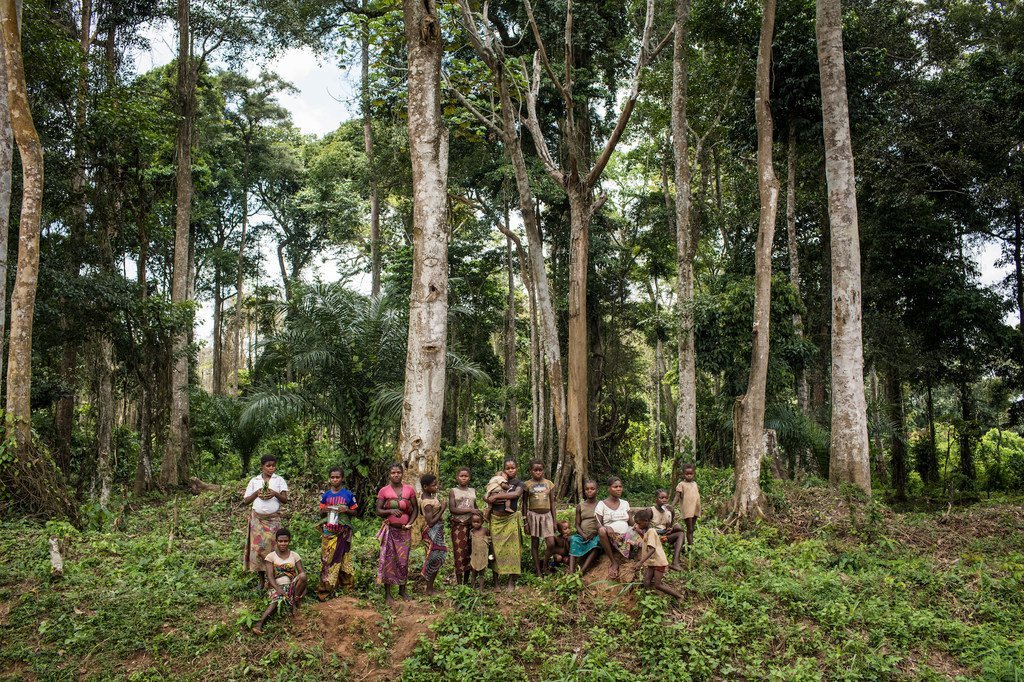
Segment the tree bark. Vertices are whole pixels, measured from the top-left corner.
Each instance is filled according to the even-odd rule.
[[[506,256],[508,289],[504,339],[504,365],[505,387],[507,395],[505,427],[507,452],[511,456],[519,458],[519,422],[516,396],[517,360],[516,353],[517,349],[514,265],[511,238],[506,237]],[[505,212],[505,225],[508,230],[508,210]]]
[[[791,120],[789,126],[787,153],[787,203],[786,207],[787,241],[790,283],[797,295],[798,299],[802,300],[801,293],[799,255],[796,231],[796,179],[797,163],[796,130],[795,122]],[[798,407],[803,414],[808,415],[810,411],[806,370],[801,366],[795,373],[795,390]],[[791,316],[797,341],[803,340],[803,324],[802,315],[798,312]]]
[[[408,51],[408,119],[413,181],[413,267],[403,411],[398,450],[405,467],[405,480],[418,483],[419,475],[438,472],[446,367],[448,294],[447,238],[448,234],[447,197],[448,136],[442,121],[440,102],[440,69],[443,45],[436,0],[402,0]]]
[[[674,161],[676,243],[677,249],[677,299],[679,328],[678,335],[678,402],[676,408],[675,457],[678,462],[694,460],[696,453],[696,369],[693,313],[694,297],[694,258],[696,250],[696,241],[691,218],[691,180],[687,131],[688,61],[688,44],[690,0],[676,0],[671,124]]]
[[[226,383],[227,391],[232,395],[237,395],[239,388],[239,373],[242,366],[242,355],[241,332],[243,321],[244,295],[244,259],[248,236],[249,224],[249,195],[247,187],[243,187],[241,205],[242,209],[241,224],[241,229],[235,278],[235,305],[228,332],[230,343],[230,357],[231,365],[228,379]]]
[[[574,467],[576,492],[582,500],[582,487],[589,468],[589,416],[590,407],[588,385],[589,346],[586,303],[589,254],[589,228],[592,206],[591,189],[576,186],[569,189],[570,217],[569,285],[568,296],[568,350],[567,428],[566,449],[567,457]]]
[[[739,519],[765,516],[763,496],[760,485],[760,472],[765,449],[764,422],[770,338],[771,258],[780,189],[772,161],[773,124],[770,106],[770,73],[775,16],[776,0],[764,0],[756,72],[755,112],[758,139],[757,150],[758,181],[760,204],[759,224],[755,255],[755,279],[753,337],[751,366],[746,393],[736,399],[734,410],[735,491],[732,501],[732,514]]]
[[[829,479],[834,484],[849,482],[871,494],[871,481],[863,365],[860,252],[854,166],[850,129],[843,48],[841,0],[817,0],[816,28],[820,74],[831,248],[832,297],[831,370],[831,449]]]
[[[1014,225],[1013,250],[1013,258],[1016,294],[1016,301],[1018,310],[1019,354],[1019,361],[1024,367],[1024,222],[1019,208],[1012,204],[1014,213],[1013,217]]]
[[[25,463],[34,461],[31,427],[32,335],[34,308],[39,272],[39,250],[44,174],[42,146],[34,124],[27,96],[20,32],[20,6],[13,0],[2,0],[0,4],[7,80],[7,89],[12,129],[19,149],[23,177],[17,270],[11,298],[11,316],[7,381],[7,411],[11,418],[7,434],[14,437],[18,458]]]
[[[361,101],[363,121],[364,150],[366,155],[369,174],[370,226],[371,272],[371,295],[375,297],[380,296],[381,265],[379,223],[380,212],[376,178],[374,171],[374,146],[370,102],[369,63],[369,26],[365,22],[360,34],[361,58]],[[368,0],[362,0],[362,8],[366,8]]]
[[[97,433],[98,475],[100,487],[99,503],[101,508],[106,509],[110,498],[112,486],[112,475],[111,462],[113,446],[114,406],[113,375],[113,345],[108,335],[102,335],[99,339],[97,377]]]
[[[190,0],[178,0],[177,15],[179,38],[177,89],[179,116],[176,144],[176,213],[172,292],[172,302],[178,307],[190,298],[190,273],[189,258],[191,231],[191,206],[193,191],[191,168],[192,136],[194,122],[196,74],[190,47]],[[188,480],[189,406],[188,383],[189,379],[188,332],[182,331],[174,336],[173,347],[170,419],[168,437],[160,474],[160,485],[176,487]]]
[[[6,323],[7,277],[12,186],[14,135],[11,125],[11,113],[9,105],[6,60],[0,54],[0,349],[5,335]],[[0,376],[3,376],[4,362],[3,353],[0,353]],[[0,50],[3,50],[3,34],[0,30]]]

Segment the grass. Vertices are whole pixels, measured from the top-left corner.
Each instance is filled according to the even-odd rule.
[[[325,606],[307,603],[296,621],[273,620],[266,636],[257,639],[246,630],[266,603],[240,565],[244,512],[235,490],[151,501],[126,510],[118,530],[75,531],[64,525],[7,520],[0,541],[4,564],[0,579],[0,677],[8,679],[238,679],[323,680],[400,676],[407,680],[695,680],[733,678],[794,680],[961,679],[1022,680],[1024,675],[1024,514],[1018,501],[1002,499],[960,509],[902,513],[823,488],[788,485],[772,491],[777,508],[772,520],[741,533],[720,533],[713,511],[702,521],[687,572],[668,577],[687,597],[681,604],[603,579],[600,568],[591,576],[524,577],[516,592],[479,592],[449,586],[443,596],[388,613],[372,582],[376,550],[371,521],[359,525],[354,551],[359,574],[356,599],[339,599]],[[298,495],[289,525],[313,581],[319,565],[312,490]],[[53,535],[66,538],[65,578],[50,579],[46,540]],[[351,635],[323,632],[326,609],[347,609],[335,618],[362,619]],[[714,511],[717,493],[709,489],[706,507]]]

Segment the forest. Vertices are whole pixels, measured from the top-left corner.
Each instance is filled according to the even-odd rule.
[[[1010,0],[111,0],[0,0],[0,343],[0,392],[5,429],[0,452],[0,679],[813,680],[1024,679],[1024,6]],[[465,467],[481,507],[511,458],[525,481],[538,459],[554,519],[576,529],[593,479],[597,497],[642,510],[693,473],[702,500],[692,544],[663,579],[682,599],[651,590],[644,568],[606,549],[590,571],[534,568],[524,534],[521,577],[511,590],[465,584],[450,551],[432,594],[410,580],[411,600],[393,605],[379,587],[390,520],[380,501],[396,465],[418,495],[454,500]],[[260,503],[272,499],[282,522],[309,575],[310,594],[258,637],[267,600],[246,560]],[[317,135],[297,125],[296,88],[274,66],[296,49],[346,69],[352,96],[337,128]],[[358,503],[344,522],[350,583],[321,602],[311,592],[327,574],[325,505],[335,467]],[[409,571],[425,575],[435,541],[414,530]],[[142,68],[158,34],[174,52],[170,62]]]

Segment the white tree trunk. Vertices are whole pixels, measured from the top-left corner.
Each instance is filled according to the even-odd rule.
[[[850,130],[842,36],[842,13],[840,0],[818,0],[816,27],[820,73],[830,231],[832,288],[831,381],[831,450],[829,479],[833,483],[852,482],[870,495],[870,462],[863,366],[860,253],[854,165]]]
[[[734,408],[735,493],[732,502],[732,513],[739,518],[763,516],[765,512],[759,479],[765,449],[764,421],[770,338],[771,256],[780,190],[772,162],[773,125],[769,101],[771,53],[775,19],[776,0],[764,0],[757,63],[755,110],[758,140],[757,159],[760,206],[759,224],[755,255],[755,277],[753,339],[751,367],[746,393],[737,398]]]
[[[448,298],[447,227],[447,171],[448,137],[442,121],[440,102],[440,66],[443,47],[436,0],[404,0],[403,5],[408,50],[409,88],[408,120],[413,177],[413,246],[414,252],[403,412],[400,431],[399,454],[406,467],[406,481],[417,482],[420,474],[438,472],[445,385]]]
[[[692,461],[695,455],[697,421],[695,348],[693,313],[695,236],[691,219],[691,178],[688,155],[687,117],[688,63],[688,23],[691,0],[676,0],[675,7],[676,29],[674,39],[672,104],[672,138],[675,168],[674,174],[677,259],[678,352],[678,402],[676,408],[675,456],[677,461]]]
[[[787,150],[787,203],[786,208],[787,230],[787,242],[789,266],[789,276],[790,282],[797,294],[798,299],[801,295],[799,257],[796,229],[796,135],[795,124],[791,121],[789,125],[789,136]],[[809,411],[808,388],[805,370],[801,369],[796,372],[795,383],[795,391],[799,409],[806,415]],[[795,313],[792,317],[796,337],[799,341],[803,336],[803,322],[801,313]]]

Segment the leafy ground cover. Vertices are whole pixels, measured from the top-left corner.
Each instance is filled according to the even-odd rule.
[[[722,532],[713,510],[726,494],[728,481],[706,482],[710,513],[700,527],[687,572],[668,575],[687,597],[681,604],[604,578],[603,564],[587,576],[525,577],[518,589],[480,592],[451,586],[432,600],[422,596],[389,612],[373,585],[376,547],[373,522],[360,523],[354,550],[359,575],[356,593],[321,604],[307,601],[294,621],[274,620],[263,639],[247,632],[266,602],[240,566],[244,512],[234,488],[193,497],[155,498],[102,521],[103,530],[78,532],[65,525],[9,521],[0,535],[0,677],[7,679],[347,679],[602,680],[719,679],[1024,679],[1024,510],[1017,500],[987,500],[971,507],[903,512],[820,487],[790,484],[773,490],[777,510],[771,521],[742,532]],[[318,541],[314,515],[296,511],[288,522],[313,580],[318,569]],[[66,568],[64,579],[50,579],[46,539],[64,537]],[[313,490],[298,492],[292,510],[313,510]]]

